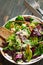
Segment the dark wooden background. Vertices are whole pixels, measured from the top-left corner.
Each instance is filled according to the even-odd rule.
[[[30,14],[28,9],[24,6],[24,0],[0,0],[0,26],[4,24],[6,20],[7,21],[9,19],[18,15],[25,14]]]
[[[27,15],[32,14],[29,10],[29,9],[25,7],[24,2],[24,0],[0,0],[0,26],[1,26],[8,20],[18,15],[26,14],[24,15],[29,14]],[[6,60],[5,59],[1,54],[0,52],[0,65],[16,65],[14,64],[13,64]],[[31,65],[43,65],[43,60],[42,60],[38,62],[34,64]],[[43,8],[43,7],[42,6],[42,8]]]

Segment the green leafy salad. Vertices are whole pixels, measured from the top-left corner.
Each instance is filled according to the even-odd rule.
[[[12,32],[12,35],[9,36],[6,41],[7,45],[5,47],[4,45],[3,51],[9,55],[12,56],[12,60],[13,60],[18,63],[19,62],[23,63],[24,62],[29,62],[31,59],[36,58],[42,54],[43,54],[43,23],[41,22],[39,22],[41,21],[37,19],[37,18],[29,16],[22,16],[20,15],[16,17],[15,21],[8,21],[6,25],[5,24],[5,28],[6,28]]]

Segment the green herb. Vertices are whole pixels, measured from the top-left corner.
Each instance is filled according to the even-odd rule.
[[[36,27],[34,23],[30,23],[30,27],[31,25],[34,29]]]
[[[14,27],[16,32],[19,31],[20,31],[21,27],[21,26],[17,24],[16,23]]]
[[[40,43],[38,47],[37,47],[35,52],[34,55],[35,56],[37,56],[43,54],[43,43]]]
[[[8,50],[8,46],[3,48],[4,52],[6,50]]]
[[[5,41],[8,42],[8,46],[4,48],[2,49],[4,50],[8,50],[6,49],[13,50],[14,50],[14,47],[13,46],[15,42],[16,41],[15,36],[13,33],[10,37],[9,35],[9,38]]]
[[[30,37],[30,44],[33,45],[37,45],[38,43],[38,37]]]
[[[26,29],[26,24],[22,24],[21,28],[22,26],[22,29]]]
[[[14,22],[16,26],[16,24],[17,24],[21,26],[24,22],[25,21],[16,21]]]
[[[25,39],[24,44],[29,44],[30,46],[30,40],[26,40]]]
[[[27,26],[26,30],[27,28],[28,34],[31,34],[31,32],[29,28]]]
[[[14,48],[15,47],[11,46],[7,45],[9,46],[3,48],[4,51],[9,50],[14,50]]]
[[[24,17],[20,15],[18,17],[17,15],[16,21],[24,21]]]
[[[32,21],[33,24],[38,25],[40,23],[37,21]]]
[[[12,21],[8,21],[8,23],[4,26],[8,29],[10,29],[12,24]]]
[[[8,49],[12,51],[13,50],[15,50],[13,46],[8,46]]]
[[[34,19],[33,18],[29,18],[29,19],[31,23]]]
[[[29,29],[23,29],[23,33],[22,31],[23,35],[24,35],[28,38],[29,37],[31,32],[30,31]]]
[[[28,27],[24,24],[23,23],[21,27],[22,29],[23,30],[24,30],[28,38],[29,35],[30,36],[31,33],[29,27]]]
[[[12,40],[14,41],[15,37],[15,34],[12,34],[12,35],[8,37],[7,41]]]
[[[20,50],[21,48],[21,41],[19,37],[17,35],[16,37],[16,41],[15,46],[15,50]]]
[[[41,41],[43,41],[43,35],[39,37],[38,38],[39,43]]]

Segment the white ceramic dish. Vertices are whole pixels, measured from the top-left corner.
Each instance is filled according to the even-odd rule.
[[[24,65],[22,64],[26,65],[29,64],[27,65],[32,64],[39,61],[39,60],[43,59],[43,55],[40,56],[34,59],[33,59],[26,63],[17,63],[14,61],[12,59],[9,55],[3,52],[3,48],[0,47],[1,54],[2,54],[4,58],[11,62],[15,64]],[[32,15],[23,15],[21,16],[26,16],[24,17],[29,16],[34,17],[38,19],[39,21],[43,21],[41,19]],[[11,21],[15,21],[15,20],[17,16],[11,19],[9,20]],[[2,26],[5,26],[6,22],[5,24]]]

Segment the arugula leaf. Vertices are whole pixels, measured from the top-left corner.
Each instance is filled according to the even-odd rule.
[[[8,46],[3,48],[4,52],[6,50],[8,50]]]
[[[37,56],[43,54],[43,44],[41,42],[38,47],[37,47],[35,52],[34,55],[35,56]]]
[[[21,26],[17,24],[16,23],[14,27],[16,32],[20,30],[21,30]]]
[[[13,26],[14,26],[14,22],[12,21],[8,21],[8,23],[4,26],[8,29],[12,28],[10,27]]]
[[[10,44],[7,45],[12,46],[13,46],[16,41],[16,36],[17,35],[13,34],[10,36],[9,37],[6,41]]]
[[[30,37],[30,44],[33,45],[37,45],[38,43],[38,37]]]
[[[34,46],[38,44],[38,38],[36,37],[30,37],[30,39],[29,40],[25,40],[24,43],[24,44],[28,44],[32,46]]]
[[[26,40],[25,39],[24,44],[30,44],[30,40]]]
[[[15,33],[11,35],[11,37],[10,35],[6,41],[9,42],[10,40],[15,41],[16,35]]]
[[[15,46],[15,50],[17,50],[17,51],[21,49],[21,41],[19,37],[17,35],[16,38],[16,42],[14,46]]]
[[[7,45],[9,46],[3,48],[4,51],[9,50],[14,50],[14,48],[15,47],[11,46]]]
[[[26,24],[22,24],[21,28],[22,26],[22,29],[26,29]]]
[[[10,37],[9,35],[9,38],[5,41],[8,42],[8,46],[3,48],[3,50],[9,50],[7,49],[11,50],[14,50],[14,47],[13,46],[15,42],[16,41],[15,36],[13,33]]]

